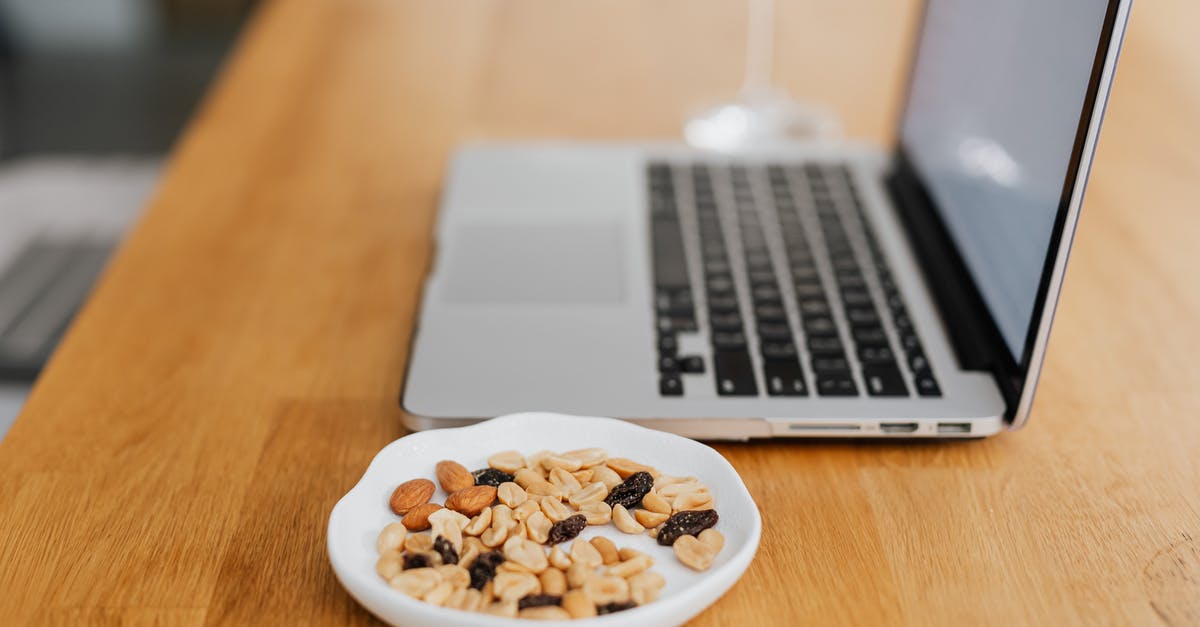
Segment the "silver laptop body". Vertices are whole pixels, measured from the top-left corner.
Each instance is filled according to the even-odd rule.
[[[425,286],[402,397],[409,429],[455,426],[502,414],[530,410],[620,417],[697,438],[736,439],[784,436],[981,437],[1019,426],[1027,419],[1130,3],[1072,0],[1052,9],[1024,0],[1015,7],[934,0],[929,4],[897,147],[890,152],[850,143],[818,144],[720,154],[669,144],[608,144],[561,142],[474,144],[459,149],[450,166],[441,203],[434,256]],[[1015,63],[974,43],[975,64],[937,61],[969,44],[974,23],[1004,21],[1027,36],[1025,64],[1037,63],[1037,36],[1058,55],[1075,38],[1075,87],[1045,88],[1052,101],[1039,105],[1036,71],[1010,81],[1022,88],[982,95],[972,81],[991,64]],[[1042,107],[1021,114],[1012,103]],[[1062,195],[1047,201],[1054,180]]]

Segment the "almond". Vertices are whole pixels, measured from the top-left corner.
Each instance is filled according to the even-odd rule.
[[[448,460],[437,462],[436,469],[436,477],[438,482],[444,491],[448,494],[470,487],[474,486],[475,482],[474,478],[468,469],[456,462]]]
[[[388,503],[395,514],[402,516],[412,509],[429,501],[436,488],[432,481],[425,479],[414,479],[400,484],[393,492]]]
[[[430,528],[429,516],[443,507],[434,503],[424,503],[413,508],[401,519],[401,523],[410,531],[422,531]]]
[[[445,506],[467,516],[477,516],[485,507],[490,507],[496,499],[497,490],[494,486],[481,485],[470,487],[453,492],[446,500]]]

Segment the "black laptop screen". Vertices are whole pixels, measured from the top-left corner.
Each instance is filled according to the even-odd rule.
[[[930,0],[911,82],[909,99],[901,129],[901,140],[1015,362],[1022,362],[1063,192],[1108,7],[1106,0]]]

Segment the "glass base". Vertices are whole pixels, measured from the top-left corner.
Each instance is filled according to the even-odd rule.
[[[720,105],[700,112],[686,121],[684,128],[685,139],[691,145],[699,148],[721,151],[731,151],[778,146],[799,142],[808,142],[836,137],[840,131],[840,125],[836,116],[832,111],[820,106],[795,102],[785,95],[776,93],[765,97],[745,98],[737,102]]]

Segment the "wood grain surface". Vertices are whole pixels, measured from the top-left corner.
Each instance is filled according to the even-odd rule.
[[[714,1],[278,0],[261,9],[171,160],[164,183],[59,350],[0,449],[0,624],[368,624],[374,621],[336,584],[322,539],[328,512],[382,446],[403,434],[397,401],[445,158],[459,140],[499,137],[672,138],[690,108],[730,96],[739,82],[744,4]],[[1200,624],[1200,283],[1196,275],[1200,185],[1200,5],[1189,0],[1154,0],[1135,9],[1033,418],[1028,429],[982,441],[910,444],[791,442],[720,445],[763,508],[765,529],[759,557],[732,591],[696,620],[697,625],[892,624]],[[779,78],[796,94],[823,100],[842,112],[850,136],[888,142],[914,20],[914,2],[781,2]]]

